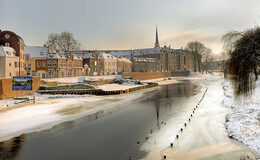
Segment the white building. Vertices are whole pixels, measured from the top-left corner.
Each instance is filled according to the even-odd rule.
[[[100,53],[102,65],[103,67],[103,74],[106,75],[117,74],[117,58],[113,55],[109,53]]]
[[[0,77],[3,78],[12,78],[14,76],[19,76],[19,57],[16,56],[15,51],[12,47],[8,47],[0,46]]]

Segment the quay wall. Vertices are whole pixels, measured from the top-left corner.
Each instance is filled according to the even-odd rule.
[[[171,72],[138,72],[128,73],[124,73],[123,72],[122,77],[127,78],[127,77],[131,77],[137,80],[145,80],[161,78],[166,77],[170,77],[187,76],[189,73],[189,71],[173,71]]]
[[[6,78],[0,79],[0,99],[12,98],[17,97],[28,95],[28,94],[36,92],[40,86],[40,77],[33,77],[32,90],[30,91],[22,91],[12,90],[12,78]]]

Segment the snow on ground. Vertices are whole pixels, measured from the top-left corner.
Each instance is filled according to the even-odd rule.
[[[85,80],[89,80],[89,81],[93,80],[94,81],[102,79],[112,79],[117,78],[122,76],[120,75],[108,75],[106,76],[86,76],[74,77],[70,77],[54,78],[49,78],[43,79],[44,81],[49,82],[55,82],[70,83],[74,83],[83,82]]]
[[[139,87],[140,86],[144,86],[142,85],[137,85],[128,83],[124,83],[122,84],[107,84],[98,86],[99,88],[105,91],[110,91],[121,90],[125,90],[131,88]]]
[[[35,104],[23,104],[19,106],[8,107],[0,109],[0,142],[20,135],[24,133],[28,133],[35,132],[43,130],[48,129],[60,123],[68,121],[74,120],[83,116],[95,114],[104,114],[107,112],[116,110],[118,108],[118,104],[123,103],[127,103],[142,96],[146,91],[142,92],[138,92],[126,94],[109,96],[91,96],[87,97],[65,98],[59,98],[49,99],[53,97],[49,95],[38,96],[38,99],[42,99]],[[63,95],[53,95],[56,96],[65,96]],[[69,95],[64,97],[70,97]]]
[[[24,104],[29,102],[33,102],[35,96],[35,100],[38,101],[46,99],[61,98],[74,98],[85,97],[94,96],[92,95],[67,95],[55,94],[57,95],[44,94],[44,95],[36,93],[34,93],[27,96],[24,96],[24,98],[28,98],[30,100],[28,101],[24,99],[18,99],[12,98],[0,100],[0,109],[3,109],[4,108],[13,106],[18,105]]]
[[[227,119],[226,125],[229,135],[230,136],[239,141],[240,141],[256,151],[260,154],[260,97],[260,80],[258,80],[256,86],[256,88],[251,98],[247,99],[242,102],[238,102],[234,99],[233,90],[231,86],[230,82],[226,81],[222,83],[223,89],[224,89],[225,97],[222,103],[225,107],[229,107],[233,109],[234,113],[231,114],[226,117]]]

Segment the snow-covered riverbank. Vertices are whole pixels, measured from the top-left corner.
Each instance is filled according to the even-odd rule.
[[[233,90],[231,86],[230,82],[226,81],[222,83],[223,88],[225,91],[225,97],[222,103],[225,107],[228,107],[233,109],[234,113],[230,114],[226,117],[227,120],[226,125],[228,132],[229,136],[243,143],[251,148],[255,150],[260,154],[260,80],[258,80],[256,86],[256,88],[252,95],[252,97],[247,99],[242,102],[238,102],[234,99]]]
[[[121,103],[126,103],[137,99],[142,96],[148,91],[154,89],[148,89],[140,91],[127,94],[111,96],[72,95],[43,95],[35,94],[30,96],[30,100],[36,95],[36,104],[26,102],[22,103],[16,104],[17,103],[24,100],[6,99],[8,100],[0,100],[0,141],[3,141],[13,137],[18,136],[24,133],[27,133],[44,130],[52,127],[58,124],[66,121],[70,121],[84,116],[102,112],[108,112],[113,111],[117,109],[117,105]],[[119,84],[113,88],[124,87],[130,88],[134,85],[127,85],[123,84],[120,86]],[[171,80],[163,80],[163,82],[171,83],[177,81],[173,79]],[[111,86],[107,85],[104,89],[113,89]],[[178,80],[182,80],[182,78],[178,77]]]
[[[146,90],[127,94],[108,96],[91,96],[85,97],[63,98],[51,98],[43,99],[35,104],[24,104],[7,107],[0,109],[0,142],[20,135],[26,133],[36,132],[51,128],[54,126],[67,121],[72,121],[81,117],[89,115],[93,115],[93,119],[110,113],[119,109],[119,104],[122,104],[139,99],[147,92],[153,90],[153,88]]]
[[[202,81],[202,86],[207,86],[208,90],[204,98],[199,105],[191,119],[191,123],[187,122],[186,117],[185,118],[180,127],[177,120],[172,122],[176,124],[171,124],[167,122],[168,128],[170,124],[171,126],[170,130],[172,139],[168,138],[168,142],[165,146],[165,149],[160,152],[161,156],[166,155],[167,159],[186,160],[195,160],[204,159],[202,160],[223,159],[233,160],[242,159],[254,159],[258,157],[257,153],[245,146],[229,138],[225,125],[225,119],[226,115],[233,113],[231,108],[224,107],[222,101],[222,100],[226,98],[227,94],[223,92],[223,86],[226,83],[221,83],[224,81],[222,77],[209,77]],[[154,159],[155,155],[152,155],[153,152],[144,159]],[[188,123],[187,128],[182,124],[186,122]],[[168,147],[170,146],[170,142],[173,143],[173,147]],[[183,129],[182,133],[180,130],[181,126]],[[179,136],[178,140],[176,137],[177,133]],[[161,136],[157,138],[165,137],[166,136]],[[192,105],[196,107],[196,104]]]

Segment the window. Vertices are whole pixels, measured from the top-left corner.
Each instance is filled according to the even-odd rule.
[[[31,64],[28,64],[28,68],[30,71],[31,67]]]
[[[48,71],[49,77],[53,77],[53,71],[49,71],[49,73]]]
[[[11,72],[10,71],[9,76],[12,76]]]
[[[37,62],[37,67],[41,67],[41,62]]]
[[[11,61],[9,64],[9,67],[11,67]]]
[[[48,61],[48,67],[52,66],[51,65],[51,61]]]
[[[9,33],[8,35],[7,33],[5,36],[6,39],[9,39],[10,37]]]
[[[46,66],[46,62],[42,62],[42,67],[45,67]]]
[[[29,60],[29,55],[25,55],[25,59],[28,60]]]
[[[33,69],[32,71],[32,76],[35,76],[36,74],[36,73]]]
[[[5,43],[6,48],[7,47],[10,47],[10,43]]]
[[[18,62],[16,60],[14,64],[15,66],[16,69],[18,66]]]

